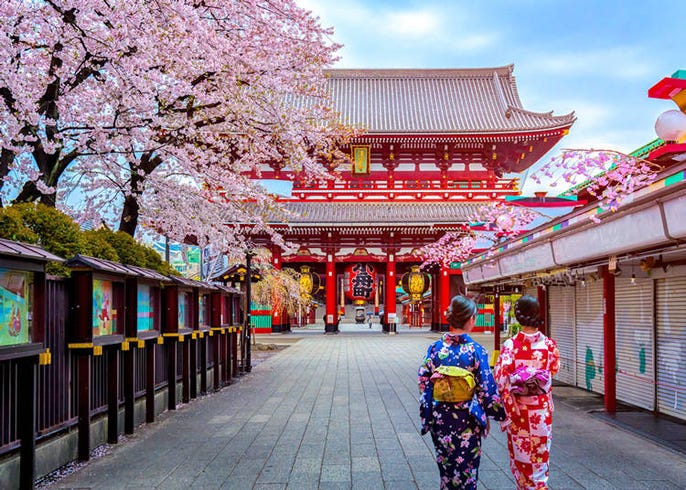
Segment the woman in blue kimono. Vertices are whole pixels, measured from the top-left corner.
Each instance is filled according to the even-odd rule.
[[[502,422],[506,417],[488,362],[488,355],[483,346],[473,340],[469,335],[475,324],[477,312],[477,305],[466,297],[458,295],[453,298],[445,315],[451,328],[443,337],[429,346],[426,356],[418,372],[420,399],[421,434],[431,433],[436,453],[436,460],[440,470],[440,489],[476,489],[477,485],[481,451],[481,438],[487,435],[489,427],[488,416]],[[469,379],[459,379],[456,385],[452,381],[446,385],[445,373],[449,372]],[[446,396],[445,386],[463,386],[459,389],[451,388],[458,396]],[[462,398],[462,401],[437,401],[436,397],[441,400]],[[474,387],[464,392],[466,386]],[[465,370],[454,369],[455,365]]]

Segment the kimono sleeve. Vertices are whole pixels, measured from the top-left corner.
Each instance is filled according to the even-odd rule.
[[[505,410],[510,418],[517,413],[516,403],[510,389],[509,379],[514,370],[514,355],[512,342],[508,339],[502,346],[495,368],[495,378]]]
[[[424,434],[429,431],[432,417],[433,401],[433,383],[431,379],[434,367],[431,355],[434,349],[434,343],[428,347],[427,353],[418,371],[418,381],[420,398],[419,399],[419,406],[421,425],[421,433]]]
[[[484,348],[481,348],[476,351],[478,358],[478,386],[476,395],[479,403],[484,409],[486,416],[491,417],[499,421],[505,420],[506,416],[496,384],[488,363],[488,354]]]
[[[548,348],[549,352],[548,359],[549,369],[551,376],[555,376],[558,372],[560,367],[560,355],[559,350],[555,341],[551,339],[548,339]]]

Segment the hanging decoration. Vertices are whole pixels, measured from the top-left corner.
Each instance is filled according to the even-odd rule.
[[[427,291],[430,285],[430,278],[428,274],[420,271],[420,265],[412,265],[410,271],[404,274],[401,278],[401,288],[409,295],[411,303],[417,303],[421,302],[423,294]]]
[[[356,305],[363,305],[372,300],[376,291],[376,270],[372,264],[356,263],[348,266],[344,272],[344,278],[345,296],[349,299]]]

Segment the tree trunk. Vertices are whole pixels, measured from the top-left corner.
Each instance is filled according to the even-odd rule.
[[[125,197],[123,208],[119,225],[119,231],[122,231],[134,237],[138,222],[140,208],[138,200],[140,196],[136,194],[130,194]]]
[[[56,193],[46,194],[42,193],[37,187],[35,181],[26,181],[18,196],[14,200],[14,202],[39,202],[47,206],[52,207],[56,207]]]

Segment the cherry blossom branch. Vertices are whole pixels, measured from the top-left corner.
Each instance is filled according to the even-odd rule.
[[[552,180],[548,185],[554,188],[561,182],[574,186],[565,194],[577,194],[580,190],[585,190],[599,201],[598,205],[602,210],[614,212],[620,206],[623,199],[637,189],[652,183],[656,178],[661,166],[644,158],[627,155],[616,150],[598,149],[563,149],[561,153],[553,158],[544,166],[538,170],[538,174],[530,176],[536,183],[542,183],[545,178]],[[595,222],[599,222],[599,218],[595,215],[590,218]]]

